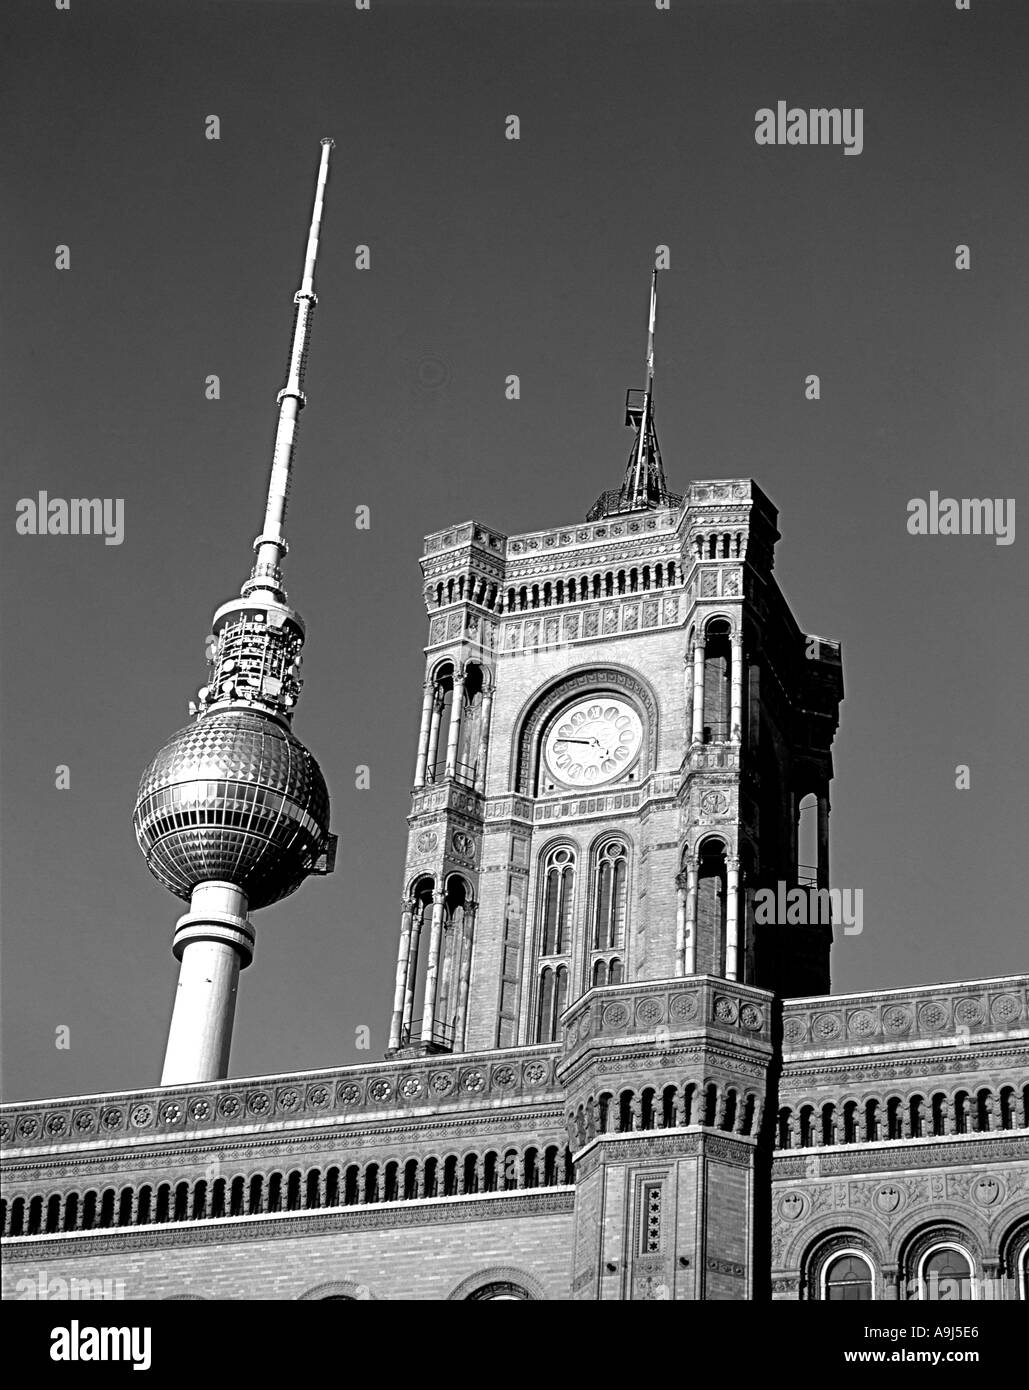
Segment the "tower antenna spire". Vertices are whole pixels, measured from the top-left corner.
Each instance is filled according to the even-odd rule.
[[[134,814],[135,835],[153,876],[191,907],[177,922],[172,950],[181,965],[161,1084],[190,1084],[226,1077],[239,975],[252,961],[256,930],[246,914],[292,894],[308,875],[330,873],[334,865],[336,838],[329,830],[329,793],[317,762],[290,729],[300,689],[305,627],[299,614],[287,605],[279,565],[288,548],[282,529],[288,503],[298,414],[305,402],[303,388],[311,320],[316,302],[314,275],[332,139],[325,139],[322,150],[301,283],[294,297],[296,310],[287,382],[278,395],[279,412],[263,529],[255,541],[256,561],[240,595],[216,610],[207,642],[208,678],[189,707],[193,722],[175,733],[153,758],[141,778]]]
[[[294,297],[296,308],[287,381],[277,397],[279,411],[262,533],[255,540],[256,559],[249,579],[241,591],[245,597],[259,589],[268,591],[281,602],[286,597],[282,586],[281,561],[289,549],[283,531],[292,477],[298,417],[307,400],[303,389],[313,314],[318,301],[314,288],[314,276],[319,244],[319,235],[333,139],[327,138],[321,141],[322,150],[301,284]]]
[[[626,392],[625,424],[637,431],[627,463],[622,487],[603,492],[585,518],[590,522],[613,514],[679,506],[682,499],[668,491],[654,421],[655,342],[657,309],[657,268],[652,271],[644,390],[633,388]]]

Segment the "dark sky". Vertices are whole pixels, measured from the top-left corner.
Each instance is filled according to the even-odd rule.
[[[670,482],[751,475],[780,508],[779,579],[804,629],[843,641],[845,692],[833,790],[833,882],[864,892],[864,932],[834,949],[837,991],[1002,974],[1025,967],[1025,542],[906,534],[907,500],[921,496],[1024,498],[1029,338],[1026,255],[1029,4],[1002,0],[809,3],[598,0],[508,3],[259,3],[254,0],[73,0],[67,14],[40,0],[2,5],[4,323],[2,804],[5,1091],[9,1098],[146,1086],[158,1081],[176,973],[169,940],[182,906],[148,877],[129,822],[139,775],[202,681],[209,616],[246,578],[258,528],[321,136],[337,139],[318,273],[319,296],[289,531],[288,590],[310,628],[297,730],[326,770],[341,847],[337,872],[257,916],[258,956],[242,982],[231,1069],[240,1076],[379,1059],[388,1025],[426,626],[418,565],[422,534],[471,516],[509,533],[579,520],[598,492],[620,482],[629,439],[621,424],[625,387],[641,385],[648,276],[656,244],[672,248],[661,287],[656,418]],[[864,151],[755,145],[754,113],[778,102],[864,108]],[[126,540],[15,535],[16,501],[38,493],[124,498]],[[804,400],[804,375],[821,375],[822,400]],[[972,270],[954,270],[955,244],[971,245]],[[353,529],[356,505],[372,506],[371,532]],[[354,791],[354,765],[371,766],[371,790]],[[504,400],[506,374],[521,376],[521,401]],[[954,790],[956,764],[971,765],[971,790]],[[371,270],[354,269],[356,244],[371,246]],[[360,1026],[373,1028],[372,1053],[354,1050]],[[509,113],[521,117],[521,141],[503,139]],[[57,244],[71,247],[71,270],[53,268]],[[220,116],[221,141],[204,139],[206,115]],[[204,379],[220,376],[221,400],[205,401]],[[55,790],[56,765],[70,765],[71,789]]]

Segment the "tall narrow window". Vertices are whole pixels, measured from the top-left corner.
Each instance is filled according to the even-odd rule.
[[[536,1010],[535,1037],[538,1042],[556,1041],[560,1035],[559,1018],[568,1001],[568,961],[553,959],[568,956],[572,944],[576,856],[574,850],[562,844],[549,850],[543,858],[540,888],[537,945],[537,956],[540,963],[537,967],[535,1006]]]
[[[627,902],[627,848],[621,840],[612,840],[602,847],[597,857],[595,873],[595,896],[593,946],[594,951],[606,951],[620,948],[623,942]]]
[[[543,892],[543,925],[540,953],[545,956],[564,954],[568,950],[571,937],[571,931],[574,879],[574,854],[569,848],[561,847],[550,852],[545,862]]]
[[[622,839],[617,837],[600,844],[593,862],[590,901],[590,923],[587,958],[583,977],[594,986],[614,985],[622,982],[624,950],[627,932],[628,896],[628,846]]]
[[[729,626],[724,620],[717,620],[710,623],[706,630],[704,669],[704,721],[703,742],[725,741],[729,736],[731,661]]]

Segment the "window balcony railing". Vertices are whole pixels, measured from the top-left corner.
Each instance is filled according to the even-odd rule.
[[[433,769],[427,769],[425,779],[425,785],[437,785],[449,780],[456,780],[474,788],[478,767],[477,763],[465,763],[457,762],[453,774],[448,775],[443,765]]]
[[[424,1040],[441,1049],[453,1050],[455,1031],[454,1026],[438,1021],[434,1021],[431,1030],[431,1036]],[[423,1041],[423,1020],[419,1018],[411,1021],[408,1026],[401,1028],[400,1047],[416,1046]]]

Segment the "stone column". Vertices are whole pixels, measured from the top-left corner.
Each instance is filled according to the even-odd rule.
[[[944,1097],[939,1108],[941,1127],[941,1132],[944,1136],[956,1133],[949,1098]],[[935,1125],[933,1129],[935,1133]]]
[[[719,1085],[716,1090],[716,1101],[714,1119],[714,1127],[723,1130],[725,1123],[728,1093],[724,1086]]]
[[[705,643],[698,634],[693,653],[693,702],[691,743],[700,743],[703,738],[704,700],[704,675]]]
[[[829,818],[830,806],[828,793],[826,790],[817,796],[817,859],[816,880],[818,889],[829,889]]]
[[[429,738],[427,750],[426,777],[431,779],[434,775],[438,752],[441,719],[445,700],[445,693],[437,685],[433,695]]]
[[[457,1012],[457,1027],[454,1040],[454,1051],[464,1051],[467,1025],[468,999],[476,904],[468,904],[465,908],[464,915],[463,934],[458,989]]]
[[[446,1042],[448,1030],[453,1027],[452,1021],[455,1015],[454,1002],[452,995],[455,983],[453,978],[455,962],[454,957],[457,935],[462,923],[452,918],[448,921],[445,916],[440,938],[439,967],[437,982],[435,1015],[440,1028],[442,1042]],[[457,912],[463,920],[463,910],[459,908]]]
[[[677,977],[685,973],[684,968],[686,937],[686,910],[688,887],[688,875],[683,871],[678,874],[675,879],[677,892],[676,916],[675,953],[675,965],[674,972]]]
[[[434,682],[428,681],[424,688],[414,781],[414,788],[421,788],[425,782],[430,730],[435,693]]]
[[[437,890],[433,896],[433,907],[423,1006],[421,1040],[423,1044],[432,1042],[435,1018],[437,981],[439,972],[439,958],[445,900],[445,896],[442,890]]]
[[[405,977],[403,1011],[401,1031],[401,1044],[405,1046],[411,1042],[410,1031],[413,1014],[419,944],[425,909],[425,903],[415,903],[412,915],[412,924]]]
[[[688,653],[683,657],[683,676],[684,720],[684,731],[687,742],[691,741],[692,729],[693,694],[693,676],[692,663]]]
[[[684,935],[684,957],[683,974],[689,976],[697,973],[697,939],[698,864],[696,860],[692,855],[687,862],[686,871],[687,880],[685,910]]]
[[[485,793],[486,774],[489,740],[489,730],[493,697],[493,688],[487,687],[483,692],[480,714],[480,736],[476,761],[475,782],[475,791],[481,794]]]
[[[414,910],[415,905],[412,899],[405,897],[402,901],[402,920],[395,983],[393,1011],[388,1046],[392,1049],[399,1046],[403,1019]]]
[[[726,888],[727,895],[726,912],[726,944],[725,959],[726,979],[736,980],[738,976],[738,912],[739,890],[739,858],[729,858],[726,862],[727,871]]]
[[[731,635],[730,734],[732,742],[740,742],[742,734],[742,696],[743,656],[742,633],[736,629]]]
[[[450,723],[446,756],[445,774],[448,778],[456,775],[457,758],[463,713],[465,675],[455,673],[453,680],[453,690]]]

